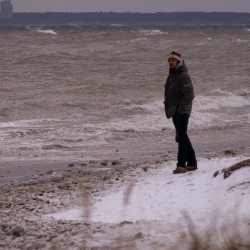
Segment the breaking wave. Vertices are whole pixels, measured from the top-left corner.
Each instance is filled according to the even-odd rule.
[[[57,33],[55,31],[51,30],[37,30],[37,32],[42,33],[48,34],[57,35]]]

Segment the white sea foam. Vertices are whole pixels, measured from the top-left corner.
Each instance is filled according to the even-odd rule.
[[[37,32],[42,33],[48,34],[57,35],[57,33],[55,31],[51,30],[37,30]]]
[[[219,90],[209,96],[197,96],[194,100],[198,102],[197,105],[193,105],[199,110],[204,110],[219,109],[222,107],[241,107],[246,105],[250,105],[250,101],[249,99],[242,96],[239,96],[232,93],[227,92],[223,92]]]
[[[156,29],[158,30],[140,30],[140,33],[147,35],[154,35],[152,36],[157,35],[161,35],[168,34],[168,32],[161,32],[163,31]]]
[[[234,43],[245,43],[249,41],[250,40],[245,40],[238,38],[233,38],[232,41]]]
[[[193,109],[190,121],[190,127],[193,128],[195,127],[224,126],[233,122],[237,121],[238,124],[249,122],[249,114],[237,114],[237,112],[232,112],[232,109],[246,106],[250,106],[250,102],[249,98],[235,95],[231,93],[223,92],[218,91],[218,92],[210,96],[197,96],[194,100]],[[159,100],[144,104],[139,104],[127,103],[120,106],[121,109],[137,111],[138,114],[133,116],[134,117],[124,119],[123,117],[112,120],[105,126],[108,130],[119,131],[159,131],[163,129],[174,129],[172,122],[167,121],[164,112],[164,105],[162,100]]]
[[[51,123],[49,124],[55,123],[53,124],[63,121],[59,119],[32,119],[30,120],[22,120],[6,122],[1,122],[0,124],[0,128],[18,128],[33,127],[42,126],[40,125]]]
[[[161,112],[158,111],[158,112],[154,114],[139,115],[132,117],[134,118],[129,118],[125,119],[119,118],[110,122],[109,124],[106,124],[106,128],[111,131],[118,132],[127,132],[132,131],[136,132],[147,131],[160,131],[163,129],[173,129],[173,127],[172,123],[167,123],[165,117],[164,112],[165,111]]]
[[[123,27],[125,25],[119,24],[112,24],[109,26],[114,27]]]
[[[126,100],[125,101],[115,107],[126,111],[132,111],[134,115],[116,117],[107,121],[96,123],[81,123],[77,120],[41,119],[14,121],[16,122],[4,122],[0,123],[1,134],[0,139],[3,144],[7,142],[10,149],[19,145],[19,147],[31,147],[36,148],[49,147],[54,148],[55,144],[61,147],[76,147],[102,145],[109,144],[116,132],[124,132],[125,137],[127,132],[149,132],[167,130],[175,130],[171,120],[166,119],[164,109],[163,100],[157,100],[142,104],[136,104]],[[239,96],[229,93],[219,91],[209,96],[197,96],[194,100],[193,110],[190,119],[189,128],[195,128],[212,127],[217,126],[221,127],[234,124],[245,124],[250,122],[250,116],[248,112],[248,107],[250,107],[250,101],[249,97]],[[238,114],[238,108],[242,110]]]
[[[13,122],[0,123],[0,140],[2,144],[8,143],[8,147],[1,147],[8,154],[16,153],[18,144],[18,148],[23,148],[37,150],[45,149],[56,150],[78,147],[82,147],[99,145],[108,144],[107,139],[112,137],[112,132],[106,128],[102,128],[102,124],[91,124],[75,125],[73,120],[69,121],[67,120],[33,119],[35,120],[24,120]]]
[[[148,39],[146,38],[134,38],[136,39],[132,39],[131,42],[135,42],[146,41]]]

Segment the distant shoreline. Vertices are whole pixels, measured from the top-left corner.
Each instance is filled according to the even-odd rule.
[[[13,13],[13,19],[4,20],[0,20],[0,26],[7,25],[73,25],[124,25],[185,25],[189,26],[202,25],[250,25],[250,13],[226,12],[159,12],[155,13],[115,12],[84,12],[74,13],[66,12],[24,13],[15,12],[17,13]]]

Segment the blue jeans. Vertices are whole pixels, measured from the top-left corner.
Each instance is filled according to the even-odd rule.
[[[176,135],[175,139],[178,144],[177,166],[185,167],[186,165],[191,166],[197,166],[196,155],[195,157],[195,152],[189,139],[187,132],[189,117],[191,115],[185,114],[176,113],[172,118],[174,126],[176,131]]]

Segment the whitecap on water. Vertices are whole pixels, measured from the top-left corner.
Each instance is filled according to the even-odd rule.
[[[144,33],[146,35],[159,35],[168,34],[168,32],[164,32],[160,30],[156,29],[158,30],[140,30],[140,33]]]
[[[48,34],[57,35],[57,33],[52,30],[39,30],[36,32]]]
[[[233,38],[232,41],[234,43],[244,43],[249,41],[247,40],[245,40],[237,38]]]

